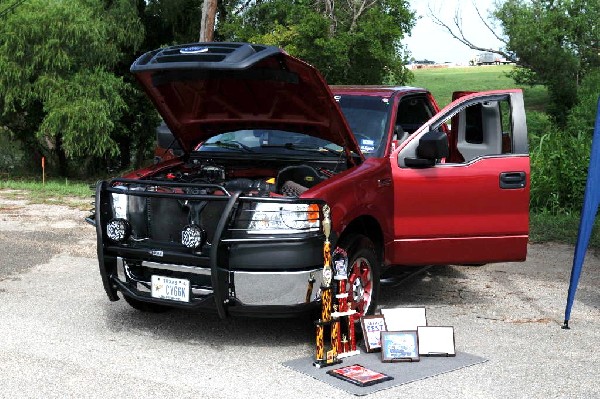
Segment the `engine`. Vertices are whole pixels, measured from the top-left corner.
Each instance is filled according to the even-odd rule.
[[[154,176],[155,180],[183,183],[198,184],[198,187],[185,187],[184,192],[191,194],[204,194],[213,195],[224,194],[223,189],[228,192],[241,191],[244,196],[276,197],[280,196],[289,197],[298,197],[310,188],[332,176],[334,172],[324,168],[316,168],[306,164],[287,166],[279,169],[269,168],[254,169],[235,167],[226,167],[214,164],[191,164],[181,169],[171,171]]]

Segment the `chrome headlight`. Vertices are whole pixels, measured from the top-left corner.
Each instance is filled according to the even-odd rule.
[[[320,229],[319,205],[315,204],[274,203],[264,202],[262,203],[257,203],[248,230],[248,234],[283,234],[302,233],[316,231]]]
[[[127,219],[128,197],[126,194],[120,194],[112,193],[112,200],[113,216],[117,219]],[[126,187],[121,186],[116,187],[123,190],[126,190]]]

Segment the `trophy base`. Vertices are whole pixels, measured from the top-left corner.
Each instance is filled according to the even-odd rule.
[[[338,358],[340,359],[353,356],[358,355],[360,354],[360,350],[357,350],[353,351],[340,353],[338,354]]]
[[[319,368],[323,368],[339,364],[343,363],[342,362],[342,360],[338,358],[338,359],[331,361],[327,362],[326,360],[318,360],[313,362],[313,366]]]

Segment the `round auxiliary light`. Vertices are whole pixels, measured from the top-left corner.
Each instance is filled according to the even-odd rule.
[[[185,227],[182,231],[182,239],[181,241],[183,245],[189,248],[194,248],[192,249],[198,248],[202,245],[206,238],[206,232],[202,228],[197,225],[192,224]]]
[[[112,219],[108,222],[106,230],[108,238],[115,242],[119,243],[126,241],[129,236],[131,232],[131,227],[127,220],[118,218],[119,219]]]

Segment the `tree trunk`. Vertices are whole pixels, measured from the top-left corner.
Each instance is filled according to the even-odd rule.
[[[214,34],[215,17],[217,8],[217,0],[204,0],[202,9],[200,33],[199,42],[210,42],[213,40]]]
[[[337,23],[334,11],[335,4],[334,0],[326,0],[324,1],[325,7],[325,15],[330,21],[329,33],[331,37],[335,36],[337,25]]]

